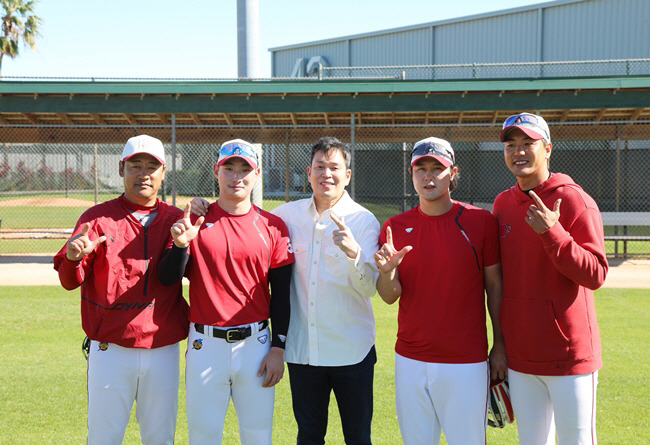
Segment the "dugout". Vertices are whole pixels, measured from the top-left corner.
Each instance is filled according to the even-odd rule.
[[[38,194],[43,199],[93,194],[88,184],[99,184],[99,198],[122,192],[116,164],[125,140],[136,134],[148,133],[165,142],[170,173],[165,184],[166,199],[180,205],[187,196],[218,196],[218,191],[210,173],[214,150],[226,139],[241,138],[263,145],[264,200],[278,202],[310,195],[305,175],[311,145],[323,135],[334,135],[352,146],[354,175],[349,192],[382,220],[416,204],[406,167],[413,142],[428,136],[444,137],[455,147],[462,177],[454,198],[489,208],[496,194],[514,183],[503,162],[502,147],[498,140],[501,122],[509,115],[523,110],[542,114],[549,123],[555,148],[551,161],[552,170],[569,173],[594,197],[603,211],[650,212],[650,187],[647,170],[650,153],[650,75],[635,76],[454,80],[365,80],[161,81],[0,81],[0,202]],[[41,229],[38,218],[22,218],[19,223],[0,205],[1,230]],[[44,218],[52,226],[62,206],[54,206]],[[69,184],[72,174],[77,180]]]

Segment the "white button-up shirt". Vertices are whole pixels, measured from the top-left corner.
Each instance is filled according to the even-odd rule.
[[[379,247],[379,223],[372,213],[353,201],[346,191],[341,199],[319,217],[313,197],[284,204],[271,211],[283,219],[288,228],[295,257],[291,285],[291,315],[285,350],[285,360],[290,363],[307,364],[314,366],[344,366],[358,363],[363,360],[375,342],[375,322],[370,298],[375,295],[378,272],[373,256]],[[350,258],[333,242],[332,231],[339,229],[330,216],[332,212],[349,227],[359,247],[356,258]]]

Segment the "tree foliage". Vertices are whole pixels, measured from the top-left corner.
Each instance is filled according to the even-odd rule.
[[[19,53],[19,47],[20,43],[33,49],[35,46],[35,41],[36,37],[40,36],[39,31],[41,20],[34,12],[34,8],[37,2],[36,0],[0,0],[2,19],[2,26],[0,38],[0,74],[3,57],[6,55],[14,59]]]

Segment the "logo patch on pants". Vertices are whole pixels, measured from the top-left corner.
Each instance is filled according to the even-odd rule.
[[[260,336],[258,336],[257,339],[261,344],[265,344],[268,340],[268,335],[266,334]]]
[[[200,350],[202,347],[202,339],[197,339],[195,340],[194,340],[192,345],[194,350]]]
[[[98,344],[98,346],[99,350],[104,351],[106,351],[108,348],[108,343],[106,342],[102,342]]]

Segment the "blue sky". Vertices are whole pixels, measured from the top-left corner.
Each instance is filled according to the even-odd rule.
[[[2,77],[24,76],[35,77],[225,78],[237,78],[237,39],[236,0],[40,0],[35,9],[43,21],[36,49],[21,48],[21,53],[16,59],[4,58],[2,64]],[[260,38],[260,76],[270,77],[270,48],[455,18],[542,3],[542,0],[259,0]]]

